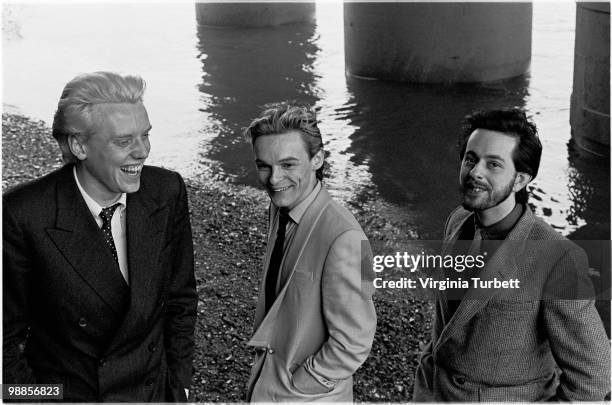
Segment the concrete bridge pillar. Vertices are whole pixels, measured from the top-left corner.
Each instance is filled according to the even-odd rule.
[[[315,2],[309,3],[196,3],[196,15],[198,24],[210,26],[229,27],[260,27],[273,26],[290,23],[303,22],[313,22],[315,18]]]
[[[356,76],[421,83],[479,82],[497,80],[521,75],[529,69],[531,53],[532,3],[446,3],[426,2],[360,3],[346,2],[344,6],[346,67],[350,73]]]
[[[571,98],[570,122],[572,130],[572,137],[579,148],[596,155],[605,156],[610,156],[610,3],[589,3],[577,2],[576,9],[576,21],[574,63],[573,92]]]

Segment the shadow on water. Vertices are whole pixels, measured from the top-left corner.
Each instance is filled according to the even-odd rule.
[[[486,84],[464,85],[414,85],[347,78],[347,84],[351,97],[346,106],[338,110],[356,129],[351,136],[351,145],[348,151],[352,153],[355,165],[367,164],[372,182],[383,199],[399,206],[404,216],[415,219],[414,226],[420,239],[441,239],[445,217],[460,201],[457,190],[459,161],[457,138],[463,117],[477,109],[493,109],[513,107],[526,108],[525,101],[529,95],[529,76],[522,76],[513,79]],[[567,188],[570,198],[566,222],[571,225],[585,224],[567,236],[583,246],[589,257],[592,279],[599,293],[609,291],[604,296],[609,296],[610,282],[610,179],[609,162],[582,155],[570,145],[569,152],[569,172]],[[610,337],[610,300],[600,300],[597,306],[607,332]],[[544,213],[548,209],[547,202],[541,199],[531,199]],[[590,240],[604,241],[600,244],[582,243]]]
[[[352,96],[343,113],[357,129],[353,134],[350,149],[357,163],[368,162],[373,184],[376,184],[383,199],[403,207],[409,216],[419,219],[415,225],[422,239],[436,239],[441,237],[444,220],[448,214],[458,203],[458,177],[459,161],[457,145],[457,137],[463,117],[476,109],[524,107],[529,81],[527,75],[494,83],[471,85],[414,85],[348,78],[348,89]]]
[[[312,93],[315,77],[312,66],[319,49],[315,42],[315,25],[311,23],[298,23],[262,28],[233,28],[229,29],[201,26],[197,29],[199,57],[202,63],[202,81],[199,85],[204,107],[200,110],[209,114],[207,118],[216,122],[215,131],[208,139],[209,144],[203,153],[203,157],[217,161],[221,171],[238,183],[257,184],[252,162],[252,154],[249,144],[242,138],[242,128],[247,126],[265,104],[286,100],[293,100],[313,104],[318,100]]]
[[[602,158],[596,158],[581,151],[570,141],[568,146],[569,152],[569,180],[568,189],[570,194],[571,204],[567,219],[568,223],[577,223],[581,218],[587,223],[567,236],[583,247],[588,255],[591,278],[599,295],[608,299],[598,300],[596,304],[608,336],[610,337],[610,297],[611,276],[610,221],[610,171],[601,169],[610,167],[610,159]]]
[[[567,218],[568,223],[577,224],[582,218],[587,224],[579,228],[570,235],[571,238],[588,240],[599,239],[610,239],[610,169],[610,159],[598,158],[581,151],[570,141],[568,146],[569,152],[569,180],[568,187],[571,203]]]

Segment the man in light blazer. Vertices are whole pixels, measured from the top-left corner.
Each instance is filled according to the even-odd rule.
[[[610,391],[610,346],[591,294],[586,255],[582,249],[560,235],[527,207],[527,184],[537,175],[542,149],[535,126],[521,110],[480,111],[466,118],[462,137],[460,181],[463,204],[452,212],[446,223],[444,235],[454,254],[480,254],[486,256],[486,264],[480,272],[461,276],[466,279],[476,277],[486,281],[514,279],[520,281],[520,288],[475,288],[441,293],[436,303],[432,340],[422,355],[416,374],[413,399],[417,401],[453,402],[578,400],[602,401]]]
[[[59,102],[53,125],[53,135],[59,143],[66,165],[57,171],[7,192],[3,197],[3,383],[8,384],[62,384],[64,402],[147,402],[186,401],[191,377],[197,299],[193,267],[193,250],[185,184],[178,173],[144,165],[150,149],[149,134],[151,126],[142,101],[144,83],[141,78],[104,72],[79,75],[66,85]]]
[[[371,250],[367,239],[353,215],[332,199],[321,183],[324,158],[323,146],[314,111],[305,107],[280,104],[264,111],[245,131],[252,143],[259,179],[271,198],[269,213],[269,235],[253,335],[248,344],[256,348],[257,354],[248,384],[247,399],[251,401],[353,401],[353,375],[368,356],[375,332],[376,316],[372,300]]]

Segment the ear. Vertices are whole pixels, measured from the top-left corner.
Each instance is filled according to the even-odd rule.
[[[77,157],[81,161],[87,159],[87,148],[76,135],[69,135],[68,140],[68,144],[71,151],[73,155]]]
[[[314,171],[318,170],[323,164],[324,160],[324,152],[321,148],[311,159],[311,163]]]
[[[516,192],[520,191],[522,189],[528,185],[532,179],[532,176],[526,173],[522,172],[518,172],[514,182],[513,191]]]

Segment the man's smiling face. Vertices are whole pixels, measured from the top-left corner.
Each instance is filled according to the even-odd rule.
[[[512,156],[519,140],[515,137],[500,132],[482,129],[476,129],[470,136],[466,146],[466,150],[461,164],[460,177],[460,182],[463,206],[467,209],[481,212],[493,209],[503,203],[514,204],[514,193],[518,191],[516,182],[517,172],[515,168]]]
[[[323,152],[319,151],[311,158],[308,153],[307,146],[298,130],[293,130],[282,134],[264,135],[256,139],[253,146],[259,181],[264,186],[270,197],[273,204],[280,208],[292,209],[305,199],[314,188],[316,184],[316,170],[323,165]]]
[[[115,201],[121,193],[134,193],[140,188],[140,175],[145,161],[150,151],[149,132],[151,127],[146,110],[140,102],[136,104],[100,104],[93,107],[91,115],[92,132],[86,140],[71,139],[80,162],[77,171],[80,180],[88,194],[102,205],[106,203]]]

